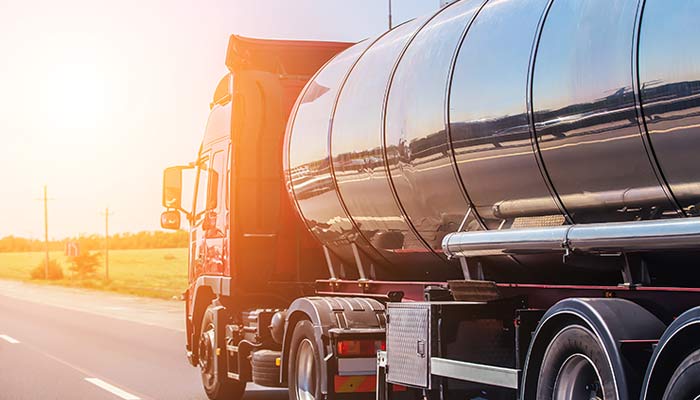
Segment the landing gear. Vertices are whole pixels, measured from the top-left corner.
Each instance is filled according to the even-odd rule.
[[[198,344],[199,356],[199,364],[203,386],[208,397],[212,400],[237,400],[241,399],[244,393],[246,384],[237,380],[231,379],[226,375],[226,369],[224,363],[225,348],[217,351],[216,336],[216,328],[214,322],[214,306],[210,305],[203,316]]]

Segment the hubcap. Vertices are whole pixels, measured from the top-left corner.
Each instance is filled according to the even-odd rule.
[[[563,364],[556,379],[553,394],[553,400],[604,400],[600,376],[593,363],[588,357],[582,354],[574,354],[567,359]]]
[[[317,380],[315,366],[315,356],[313,346],[311,342],[307,337],[300,342],[297,352],[296,359],[296,378],[295,382],[297,399],[302,400],[316,400],[314,398]]]
[[[199,364],[203,380],[207,386],[211,386],[214,382],[215,377],[214,370],[214,361],[215,351],[214,347],[215,339],[215,334],[213,325],[209,325],[206,330],[204,330],[200,336],[199,347]]]

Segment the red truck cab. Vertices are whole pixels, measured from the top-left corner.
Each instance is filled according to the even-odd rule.
[[[187,354],[191,363],[206,369],[212,363],[202,361],[207,345],[202,339],[202,321],[213,302],[225,303],[235,310],[285,309],[294,298],[313,293],[313,284],[324,268],[322,250],[302,226],[287,193],[282,165],[282,150],[287,119],[300,91],[317,70],[335,54],[348,47],[351,43],[252,39],[234,35],[230,39],[225,63],[230,72],[218,83],[210,106],[211,110],[197,159],[188,165],[169,167],[164,174],[163,205],[168,209],[161,217],[162,227],[179,230],[181,213],[187,217],[189,228],[189,285],[185,294],[187,314]],[[192,204],[182,200],[183,170],[195,175]],[[218,391],[204,380],[207,394],[218,399]],[[226,315],[228,319],[240,320],[239,316]]]

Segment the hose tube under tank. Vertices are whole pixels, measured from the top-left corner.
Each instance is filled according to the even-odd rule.
[[[555,253],[576,252],[592,254],[690,250],[697,249],[700,242],[700,218],[614,223],[593,224],[531,229],[517,229],[482,232],[457,232],[449,234],[443,239],[443,248],[448,257],[474,257],[544,253]]]

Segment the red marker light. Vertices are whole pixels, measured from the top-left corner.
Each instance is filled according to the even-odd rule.
[[[386,345],[384,341],[378,340],[342,340],[337,343],[337,357],[353,357],[357,358],[364,357],[375,357],[378,350],[386,350]]]

